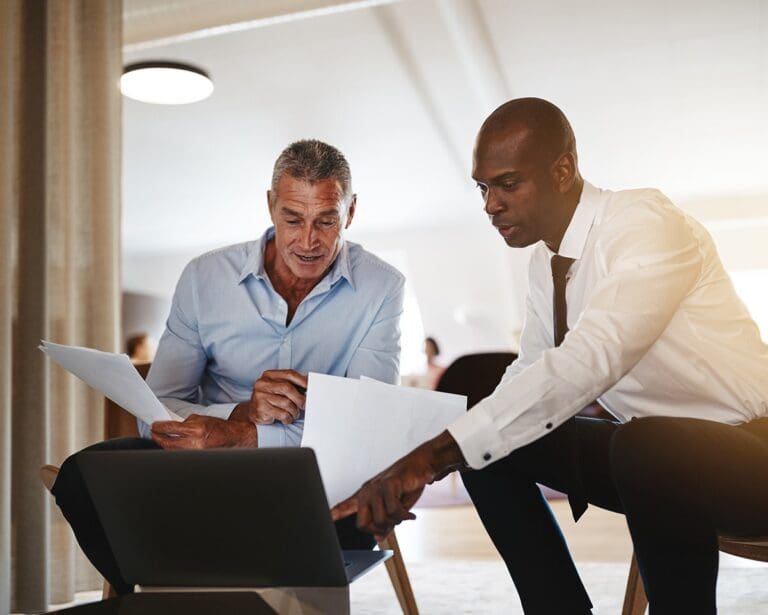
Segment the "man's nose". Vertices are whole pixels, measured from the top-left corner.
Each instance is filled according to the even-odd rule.
[[[496,191],[489,187],[485,200],[484,209],[486,213],[490,216],[495,215],[503,211],[504,207],[503,203],[498,197]]]
[[[303,248],[308,249],[312,249],[316,245],[317,236],[313,225],[307,224],[303,230],[301,238],[301,243]]]

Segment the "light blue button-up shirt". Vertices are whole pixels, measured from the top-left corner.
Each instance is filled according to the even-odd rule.
[[[292,369],[304,374],[312,372],[355,378],[365,375],[387,383],[397,383],[399,372],[400,333],[399,322],[403,307],[404,277],[399,271],[354,243],[345,242],[329,272],[301,303],[290,323],[286,325],[288,304],[274,289],[264,268],[264,249],[275,233],[272,227],[258,240],[230,246],[202,255],[187,265],[176,287],[168,320],[147,380],[151,389],[169,409],[184,417],[194,413],[227,419],[236,405],[250,399],[254,382],[268,369]],[[259,447],[300,445],[304,413],[292,425],[275,424],[258,426]],[[138,423],[143,437],[150,437],[147,424]]]

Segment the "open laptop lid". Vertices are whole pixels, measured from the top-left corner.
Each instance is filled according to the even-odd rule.
[[[347,585],[348,578],[314,455],[312,449],[290,448],[280,449],[177,451],[95,451],[82,453],[77,460],[124,579],[130,583],[145,586],[186,587],[330,587]],[[368,553],[379,561],[386,555]]]

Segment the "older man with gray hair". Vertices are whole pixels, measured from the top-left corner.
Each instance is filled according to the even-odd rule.
[[[301,439],[308,372],[314,372],[354,378],[364,375],[392,384],[398,382],[400,339],[399,321],[402,310],[404,278],[396,269],[342,237],[355,216],[356,204],[348,162],[339,150],[318,140],[302,140],[288,146],[276,161],[267,200],[272,224],[259,239],[211,251],[191,261],[177,284],[167,324],[148,377],[150,387],[167,407],[185,418],[184,422],[167,421],[139,426],[143,438],[114,439],[91,448],[108,449],[247,447],[299,446]],[[133,590],[122,578],[77,467],[75,454],[64,463],[52,491],[88,558],[120,594]],[[371,548],[374,540],[356,530],[352,520],[336,525],[343,548]]]

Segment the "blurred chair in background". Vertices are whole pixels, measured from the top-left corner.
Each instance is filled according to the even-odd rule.
[[[153,339],[147,333],[138,333],[127,338],[126,343],[126,352],[131,360],[135,363],[150,363],[154,357],[156,345]]]
[[[516,354],[509,352],[495,352],[465,355],[458,358],[445,370],[437,384],[436,390],[444,392],[466,395],[468,399],[467,405],[468,409],[472,407],[478,402],[492,393],[500,381],[507,367],[517,358]]]

